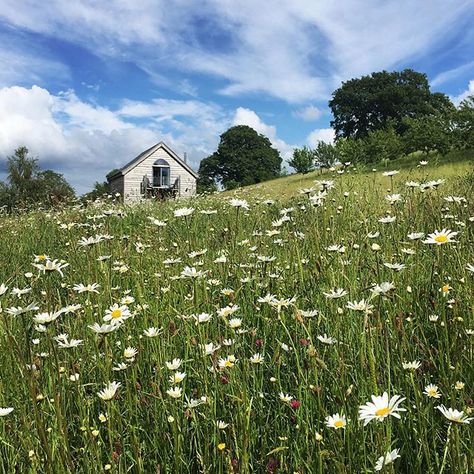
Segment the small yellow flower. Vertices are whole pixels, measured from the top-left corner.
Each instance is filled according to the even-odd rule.
[[[222,451],[223,450],[225,449],[226,445],[226,444],[222,442],[223,443],[219,443],[217,446],[218,450]]]

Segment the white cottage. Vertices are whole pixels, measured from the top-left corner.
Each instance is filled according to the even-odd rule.
[[[196,187],[197,173],[183,160],[163,142],[159,143],[144,151],[123,167],[107,177],[111,193],[121,193],[125,203],[135,202],[147,198],[189,197],[196,193]]]

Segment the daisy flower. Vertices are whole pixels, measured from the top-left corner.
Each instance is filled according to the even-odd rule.
[[[371,395],[372,402],[369,402],[359,407],[359,419],[364,421],[364,427],[371,421],[374,420],[382,421],[390,415],[400,419],[399,412],[406,411],[404,408],[399,408],[400,403],[406,399],[398,395],[394,395],[389,400],[387,392],[384,392],[382,396]]]
[[[400,457],[399,453],[399,449],[394,449],[396,450],[389,451],[383,456],[380,457],[377,461],[375,466],[375,470],[378,471],[382,470],[385,465],[391,464],[395,460]]]
[[[437,386],[433,384],[429,384],[424,388],[424,392],[423,393],[430,398],[434,398],[439,399],[441,396],[438,386]]]
[[[428,244],[442,245],[448,243],[455,242],[454,237],[459,233],[446,229],[442,229],[441,231],[437,231],[437,230],[433,233],[429,234],[427,239],[422,242]]]
[[[118,389],[121,385],[121,383],[119,382],[113,381],[108,384],[105,388],[97,393],[97,394],[102,400],[107,401],[111,400],[115,395]]]
[[[346,418],[344,415],[339,415],[339,413],[329,416],[325,417],[325,423],[327,427],[337,429],[343,429],[345,428],[347,423]]]
[[[447,408],[443,405],[441,405],[436,407],[448,420],[455,423],[464,424],[469,424],[474,418],[471,417],[469,418],[465,415],[463,411],[459,411],[455,409],[451,408]]]

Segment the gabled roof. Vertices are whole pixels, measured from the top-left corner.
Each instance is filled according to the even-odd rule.
[[[185,162],[170,148],[163,142],[161,141],[155,145],[144,151],[120,169],[116,171],[113,175],[108,176],[107,178],[109,182],[118,177],[123,176],[143,161],[153,153],[160,148],[164,149],[170,156],[195,178],[198,179],[198,174]]]

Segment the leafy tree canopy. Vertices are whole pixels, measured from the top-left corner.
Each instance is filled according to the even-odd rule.
[[[309,149],[308,147],[304,146],[302,149],[296,148],[293,150],[293,154],[292,159],[287,163],[298,173],[306,174],[314,168],[315,161],[314,150]]]
[[[407,69],[399,72],[375,72],[369,75],[347,81],[333,93],[332,98],[329,102],[334,118],[331,124],[335,131],[337,139],[344,138],[364,138],[372,131],[382,129],[390,122],[397,133],[402,134],[405,129],[403,118],[417,118],[437,113],[447,114],[454,112],[454,107],[447,96],[441,93],[431,93],[426,74]]]
[[[277,150],[273,148],[269,139],[248,126],[239,125],[230,128],[221,135],[217,151],[210,156],[202,160],[200,164],[198,186],[202,189],[217,182],[227,189],[232,187],[248,185],[268,180],[279,176],[282,160]]]

